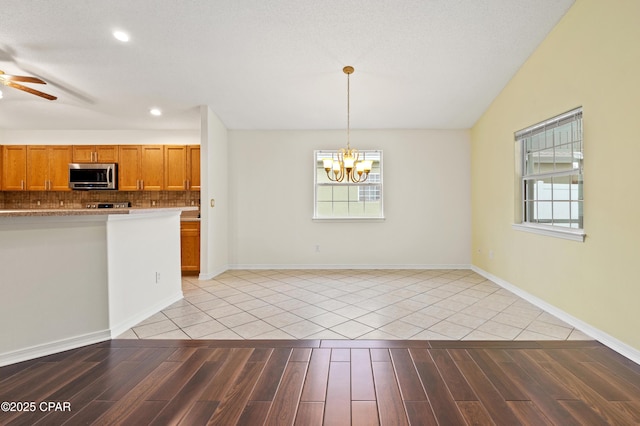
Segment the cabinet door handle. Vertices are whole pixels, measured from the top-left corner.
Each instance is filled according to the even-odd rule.
[[[142,180],[139,181],[141,182],[140,189],[143,190],[144,188],[144,181]]]
[[[187,188],[185,189],[189,190],[190,188],[190,180],[187,180]]]
[[[21,190],[24,190],[24,180],[21,180]]]

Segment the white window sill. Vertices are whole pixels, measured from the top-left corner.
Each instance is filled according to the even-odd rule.
[[[312,222],[355,222],[353,221],[360,222],[384,222],[386,218],[382,217],[312,217]]]
[[[576,241],[580,242],[584,242],[586,235],[583,230],[568,228],[564,229],[557,227],[525,223],[518,224],[512,224],[512,228],[519,231],[529,232],[535,234],[548,236]]]

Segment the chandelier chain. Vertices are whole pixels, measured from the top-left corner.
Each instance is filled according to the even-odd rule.
[[[350,73],[347,73],[347,149],[350,149]]]

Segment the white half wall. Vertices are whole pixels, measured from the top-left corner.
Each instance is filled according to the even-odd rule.
[[[182,298],[180,260],[180,211],[175,211],[153,213],[121,215],[109,215],[106,224],[107,229],[109,326],[112,339],[136,324]]]
[[[53,352],[61,343],[64,350],[75,341],[78,346],[109,338],[107,257],[105,216],[74,216],[70,217],[25,217],[0,219],[0,335],[0,365],[20,361]]]
[[[313,268],[332,267],[409,268],[468,267],[470,263],[470,138],[467,130],[364,130],[351,132],[351,146],[358,149],[382,149],[384,154],[384,202],[386,219],[382,221],[347,221],[339,222],[313,221],[313,150],[318,149],[338,149],[346,144],[346,131],[251,131],[229,130],[229,260],[231,268]]]

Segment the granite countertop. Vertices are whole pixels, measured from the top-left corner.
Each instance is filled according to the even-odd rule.
[[[131,214],[138,214],[173,211],[190,212],[198,212],[198,207],[194,206],[187,206],[183,207],[164,207],[142,208],[120,208],[98,209],[9,209],[0,209],[0,218],[5,217],[17,217],[38,216],[42,217],[49,216],[77,216],[100,215]]]

